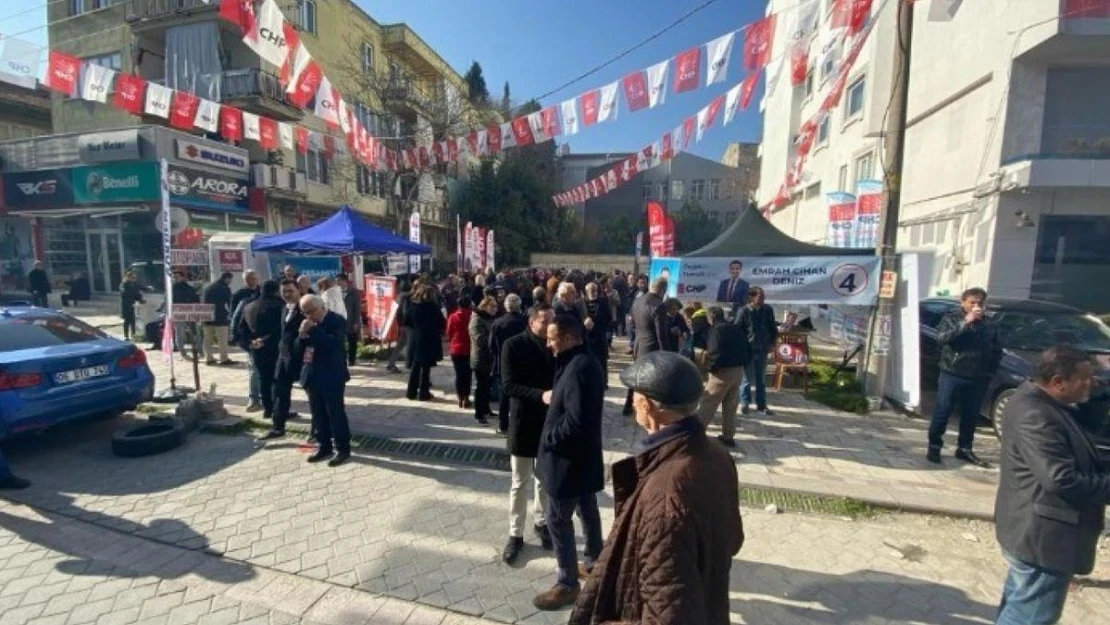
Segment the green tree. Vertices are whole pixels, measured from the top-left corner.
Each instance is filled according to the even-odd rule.
[[[722,224],[713,218],[694,200],[687,200],[680,211],[671,215],[675,222],[676,230],[676,254],[686,253],[699,249],[714,240],[722,231]]]
[[[525,115],[542,110],[542,106],[536,99],[530,99],[521,105],[516,112],[516,116],[520,116]]]
[[[505,81],[503,89],[503,93],[500,108],[503,115],[510,116],[512,107],[509,82]]]
[[[477,61],[473,61],[471,66],[464,76],[464,79],[468,87],[468,98],[471,103],[478,106],[485,105],[489,100],[489,93],[481,66]]]

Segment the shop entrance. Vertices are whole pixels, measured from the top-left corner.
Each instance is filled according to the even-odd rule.
[[[87,233],[87,248],[89,252],[89,269],[93,291],[104,293],[117,292],[122,279],[123,269],[123,250],[121,233],[118,229],[104,230],[89,229]]]

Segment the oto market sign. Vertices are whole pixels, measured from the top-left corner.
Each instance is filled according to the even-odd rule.
[[[175,205],[192,206],[225,211],[244,211],[248,209],[249,179],[216,174],[196,169],[170,165],[167,179],[171,203]]]

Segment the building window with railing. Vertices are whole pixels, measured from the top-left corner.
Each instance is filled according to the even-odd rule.
[[[722,199],[721,194],[721,181],[718,179],[712,179],[707,181],[706,196],[706,200],[718,200]]]
[[[83,62],[99,65],[105,68],[120,71],[122,70],[122,58],[121,53],[113,53],[83,58]]]
[[[300,30],[316,34],[317,32],[317,19],[316,4],[315,0],[297,0],[297,12],[300,23]]]
[[[824,146],[828,144],[829,134],[829,117],[827,114],[822,116],[822,118],[817,128],[816,143],[818,147]]]
[[[705,198],[705,180],[699,180],[691,180],[690,198],[694,200],[701,200]]]

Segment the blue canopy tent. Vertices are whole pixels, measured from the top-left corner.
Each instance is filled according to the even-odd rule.
[[[274,252],[298,255],[327,255],[336,256],[352,254],[432,254],[432,247],[410,241],[371,224],[360,217],[348,206],[344,205],[332,216],[318,223],[277,234],[255,237],[251,242],[251,251],[256,252]]]

